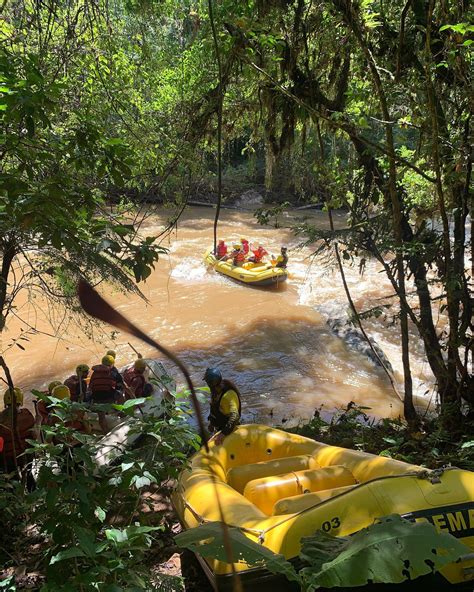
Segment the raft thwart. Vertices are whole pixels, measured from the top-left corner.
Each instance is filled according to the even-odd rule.
[[[396,513],[411,520],[428,520],[440,530],[451,533],[474,551],[474,473],[450,467],[440,474],[408,463],[359,451],[323,444],[307,438],[262,425],[240,425],[220,446],[210,442],[209,453],[202,449],[192,457],[190,468],[182,472],[172,499],[183,527],[189,529],[207,521],[220,521],[221,517],[216,499],[218,494],[226,523],[241,529],[244,535],[291,560],[298,557],[301,539],[320,529],[335,536],[347,536],[373,524],[376,519]],[[251,568],[244,563],[237,563],[234,567],[240,574],[245,590],[291,590],[290,584],[260,568]],[[436,576],[441,591],[453,585],[463,586],[473,577],[474,559],[468,559],[444,567]],[[232,590],[232,566],[227,563],[198,557],[215,587],[220,590]]]

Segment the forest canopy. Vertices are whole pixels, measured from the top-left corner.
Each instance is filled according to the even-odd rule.
[[[445,411],[456,426],[462,405],[473,403],[472,352],[472,270],[467,263],[472,247],[465,235],[472,204],[470,134],[473,25],[468,2],[390,2],[336,0],[318,3],[280,0],[247,2],[55,1],[2,1],[0,75],[0,115],[2,124],[0,199],[0,251],[2,258],[0,317],[3,326],[20,285],[11,282],[11,270],[20,255],[30,260],[23,283],[46,291],[52,297],[70,294],[77,277],[104,278],[136,291],[136,281],[145,280],[163,248],[152,238],[139,235],[139,217],[127,225],[122,216],[144,202],[166,202],[178,213],[191,195],[213,201],[219,192],[216,153],[217,136],[222,137],[224,199],[231,200],[246,189],[256,186],[270,202],[315,203],[347,210],[350,233],[325,238],[309,226],[296,229],[308,242],[339,240],[348,259],[367,253],[381,262],[398,296],[405,378],[405,415],[415,422],[408,350],[408,325],[414,325],[422,339]],[[450,328],[438,335],[432,316],[432,298],[443,299]],[[406,282],[414,280],[416,297],[407,298]],[[118,206],[112,213],[108,206],[111,201]]]

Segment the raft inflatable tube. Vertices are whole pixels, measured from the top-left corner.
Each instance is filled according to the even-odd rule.
[[[474,551],[474,472],[449,467],[442,473],[388,458],[329,445],[263,425],[241,425],[219,445],[209,442],[209,454],[202,449],[192,457],[190,467],[180,475],[172,501],[184,529],[191,529],[206,521],[220,521],[218,494],[226,523],[241,529],[244,535],[297,563],[301,538],[313,534],[318,528],[335,536],[348,536],[372,524],[378,518],[395,513],[412,521],[427,520],[443,531],[451,533]],[[440,572],[415,581],[416,586],[429,584],[431,590],[463,589],[473,582],[474,559],[471,553],[458,562],[444,567]],[[244,563],[236,563],[234,567],[240,574],[243,587],[245,591],[292,590],[290,582],[261,568],[249,567]],[[232,565],[197,556],[215,589],[230,592],[233,588]]]
[[[211,249],[205,253],[204,259],[207,264],[212,266],[216,271],[233,279],[248,285],[259,286],[266,286],[277,285],[285,281],[288,276],[287,270],[282,268],[277,268],[266,262],[258,263],[245,262],[243,266],[236,266],[230,261],[225,260],[221,261],[217,260]]]

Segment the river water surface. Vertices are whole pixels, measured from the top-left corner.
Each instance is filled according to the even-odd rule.
[[[196,384],[201,385],[206,367],[218,366],[225,376],[236,382],[242,391],[244,420],[277,423],[309,418],[321,406],[327,413],[352,401],[371,408],[371,414],[378,416],[398,416],[403,406],[384,373],[362,354],[349,348],[344,341],[331,333],[326,320],[346,316],[347,303],[339,275],[334,265],[329,265],[326,257],[311,258],[312,248],[298,248],[300,240],[287,228],[260,227],[250,212],[222,210],[218,234],[230,242],[243,236],[262,243],[270,252],[277,253],[282,243],[289,247],[289,281],[276,288],[253,288],[236,283],[206,268],[202,260],[203,253],[212,243],[213,209],[193,207],[188,209],[164,244],[170,249],[169,255],[161,257],[153,274],[141,289],[148,301],[107,288],[105,295],[124,314],[180,357],[187,365]],[[128,340],[146,356],[157,357],[152,350],[121,333],[111,335],[110,328],[97,328],[93,338],[81,335],[73,325],[61,324],[62,314],[56,310],[54,325],[61,340],[41,334],[29,336],[30,340],[20,342],[26,350],[15,347],[5,349],[26,325],[12,318],[2,338],[2,347],[16,384],[26,389],[41,388],[51,380],[69,376],[78,363],[96,364],[108,348],[118,353],[117,366],[124,365],[134,359]],[[362,277],[357,265],[346,269],[349,285],[359,312],[391,300],[391,287],[375,262],[368,262]],[[400,389],[402,384],[400,338],[397,325],[392,323],[393,311],[365,322],[366,330],[379,344],[392,364]],[[416,394],[428,402],[432,395],[432,386],[420,339],[412,335],[412,364]],[[33,306],[24,304],[17,313],[29,323],[35,322],[49,333],[54,332],[45,320],[47,307],[38,300]],[[304,215],[320,228],[328,228],[326,213],[294,211],[281,218],[285,227]],[[160,210],[147,220],[146,235],[159,234],[167,215]],[[338,225],[344,225],[344,214],[335,217]],[[180,378],[169,365],[180,384]]]

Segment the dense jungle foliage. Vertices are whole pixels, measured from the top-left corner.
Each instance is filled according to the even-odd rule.
[[[428,361],[438,386],[444,421],[457,430],[474,398],[472,323],[472,268],[467,265],[473,242],[466,239],[468,216],[472,209],[470,133],[471,109],[472,21],[468,2],[352,2],[258,1],[250,3],[98,2],[38,2],[3,0],[1,68],[2,167],[0,213],[2,272],[0,291],[1,325],[15,310],[13,302],[20,289],[46,291],[52,300],[71,296],[78,277],[114,280],[126,289],[137,290],[135,281],[145,280],[163,248],[155,237],[140,236],[140,217],[129,210],[147,199],[169,202],[171,225],[188,198],[202,193],[212,199],[216,192],[216,138],[222,136],[224,196],[230,199],[247,187],[259,187],[269,200],[324,203],[328,209],[343,207],[350,213],[346,231],[321,235],[307,224],[296,229],[306,241],[327,246],[335,240],[343,245],[343,258],[371,256],[381,261],[398,297],[405,380],[405,417],[415,425],[418,421],[412,401],[408,325],[414,325],[424,343]],[[443,332],[436,329],[432,301],[440,301],[449,322]],[[12,264],[19,260],[28,262],[13,279]],[[112,212],[105,206],[111,198],[120,206]],[[407,279],[413,280],[413,290],[406,287]]]
[[[368,256],[378,260],[392,284],[403,355],[405,416],[409,429],[391,424],[370,433],[345,420],[326,425],[316,418],[308,430],[320,439],[346,438],[346,445],[436,466],[455,459],[472,469],[474,399],[472,165],[471,145],[473,12],[468,0],[323,0],[181,1],[121,0],[0,0],[0,335],[10,317],[19,315],[16,303],[20,292],[46,295],[50,304],[66,304],[73,315],[80,310],[74,291],[79,277],[96,284],[104,280],[137,293],[163,252],[162,236],[144,236],[141,226],[151,202],[168,206],[171,229],[189,200],[234,202],[244,192],[254,188],[273,204],[258,211],[259,221],[270,224],[286,205],[321,204],[328,213],[341,207],[348,213],[346,229],[323,232],[305,223],[293,229],[316,252],[334,249],[337,260],[362,264]],[[133,454],[100,480],[93,473],[87,446],[73,451],[65,434],[57,434],[58,444],[34,444],[36,456],[47,454],[67,465],[62,477],[51,470],[31,494],[14,481],[2,484],[1,514],[15,529],[0,551],[6,564],[16,566],[23,561],[25,531],[33,544],[49,547],[37,562],[41,590],[148,590],[158,585],[144,566],[146,551],[163,524],[135,525],[141,489],[175,476],[185,463],[182,442],[195,445],[194,437],[174,418],[139,427],[159,444],[152,462]],[[440,417],[429,421],[420,418],[413,404],[409,352],[410,326],[416,329],[438,388]],[[222,140],[222,188],[215,146]],[[0,588],[15,590],[14,575],[0,584]],[[353,309],[354,322],[363,324],[364,312]],[[117,495],[122,505],[118,516],[111,510]],[[446,320],[439,326],[435,312]],[[51,508],[63,508],[51,517]]]

